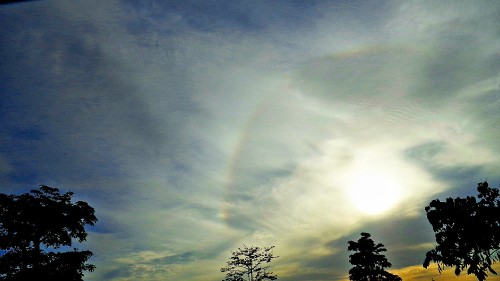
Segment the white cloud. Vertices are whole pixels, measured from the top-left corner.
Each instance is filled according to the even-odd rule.
[[[312,268],[304,259],[336,257],[344,250],[331,246],[332,241],[344,238],[367,223],[393,216],[413,217],[422,215],[422,206],[435,194],[454,189],[437,174],[444,168],[498,166],[497,134],[481,122],[499,119],[495,111],[486,118],[478,108],[498,92],[498,71],[495,64],[496,29],[484,15],[490,15],[481,5],[469,7],[418,2],[384,5],[377,9],[379,17],[363,17],[370,8],[320,4],[312,10],[311,21],[300,18],[298,9],[287,7],[302,28],[286,30],[286,21],[274,25],[256,9],[252,19],[264,26],[245,29],[237,26],[203,28],[190,25],[188,15],[169,11],[162,17],[152,17],[153,7],[138,11],[115,2],[85,4],[54,2],[47,14],[60,16],[55,22],[73,22],[75,26],[86,26],[92,31],[76,35],[62,26],[68,39],[48,30],[40,30],[28,47],[48,47],[35,38],[47,33],[60,40],[56,48],[43,56],[22,60],[19,64],[30,65],[31,60],[41,61],[40,66],[58,62],[56,71],[47,71],[47,77],[55,80],[51,98],[37,97],[42,108],[52,104],[50,114],[39,114],[42,128],[52,133],[52,143],[39,142],[36,147],[50,160],[38,168],[69,188],[75,186],[88,197],[94,193],[101,224],[89,238],[89,248],[95,249],[99,272],[88,275],[93,280],[126,280],[131,277],[159,281],[163,273],[176,280],[206,280],[208,275],[216,279],[230,250],[244,243],[275,244],[283,261],[276,267],[286,276],[292,270],[311,272]],[[386,211],[376,215],[368,215],[357,209],[351,197],[352,186],[365,177],[383,180],[395,186],[386,196],[397,194]],[[93,72],[72,64],[85,61],[71,49],[78,46],[87,54],[94,54],[88,65]],[[477,47],[454,47],[461,35],[479,39]],[[62,148],[72,154],[73,160],[58,161],[52,155]],[[9,172],[16,168],[0,158],[0,169]],[[162,259],[171,261],[177,258],[175,265],[158,269]],[[62,81],[55,79],[68,73],[81,73]],[[32,95],[26,95],[25,104],[34,104]],[[328,275],[329,271],[319,266],[317,272]]]

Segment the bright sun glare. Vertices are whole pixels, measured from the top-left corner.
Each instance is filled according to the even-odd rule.
[[[354,206],[363,212],[370,215],[377,215],[389,210],[397,204],[400,198],[400,194],[397,181],[382,173],[359,173],[352,178],[351,178],[348,187],[348,194],[351,201]]]

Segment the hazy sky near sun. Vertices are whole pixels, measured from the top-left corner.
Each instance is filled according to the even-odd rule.
[[[265,246],[276,245],[274,271],[282,281],[346,279],[348,268],[347,240],[359,239],[359,232],[370,232],[375,241],[385,244],[394,269],[406,280],[440,280],[436,269],[420,271],[425,252],[433,248],[433,232],[425,217],[424,207],[431,199],[473,195],[478,182],[486,180],[497,188],[500,183],[500,1],[485,1],[99,1],[35,1],[0,6],[0,193],[22,193],[44,184],[75,193],[75,197],[95,207],[99,221],[81,247],[93,251],[96,271],[85,275],[87,281],[164,280],[222,280],[223,274],[219,272],[233,249],[245,245]]]

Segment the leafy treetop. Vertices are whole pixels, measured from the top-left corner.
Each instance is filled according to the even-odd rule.
[[[467,268],[467,274],[474,274],[479,281],[485,280],[489,272],[497,274],[491,265],[500,259],[500,197],[498,188],[490,188],[487,182],[482,182],[477,185],[478,197],[468,196],[464,198],[448,198],[443,202],[437,199],[430,202],[429,206],[425,207],[428,219],[434,231],[437,246],[426,254],[423,265],[426,269],[431,262],[436,262],[440,273],[446,266],[455,267],[455,274],[458,275]]]
[[[88,237],[84,225],[94,225],[97,221],[94,209],[85,202],[79,201],[75,203],[71,202],[72,192],[60,194],[58,189],[42,185],[38,190],[33,190],[29,193],[18,195],[12,195],[0,194],[0,249],[4,252],[0,257],[0,280],[20,280],[41,279],[45,278],[49,280],[73,280],[78,281],[82,280],[82,271],[87,270],[92,271],[96,266],[84,263],[93,255],[91,251],[81,251],[77,249],[67,252],[60,251],[48,252],[50,248],[58,249],[64,246],[71,246],[73,238],[82,243]]]
[[[353,281],[374,281],[378,280],[401,281],[400,277],[385,271],[385,268],[391,267],[392,265],[383,253],[383,252],[387,251],[382,243],[376,244],[370,237],[372,236],[368,233],[362,231],[361,237],[357,242],[353,241],[348,241],[348,250],[356,253],[349,255],[349,261],[353,266],[349,271],[349,279]]]

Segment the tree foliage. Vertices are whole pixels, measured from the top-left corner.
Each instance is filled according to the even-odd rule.
[[[271,272],[266,271],[271,267],[268,265],[273,259],[277,258],[272,251],[275,246],[261,248],[252,246],[250,247],[245,246],[242,248],[238,248],[238,251],[233,251],[231,256],[227,262],[227,266],[220,269],[220,271],[226,273],[225,281],[244,281],[245,275],[248,281],[276,280],[278,277]]]
[[[17,280],[57,280],[78,281],[82,280],[83,271],[92,271],[96,266],[86,263],[93,253],[89,251],[80,251],[76,248],[67,252],[61,251],[60,247],[71,247],[73,239],[82,242],[86,240],[87,234],[84,225],[94,225],[97,221],[94,209],[85,202],[79,201],[75,203],[71,202],[72,192],[60,194],[58,189],[45,186],[40,186],[39,190],[33,190],[29,193],[18,195],[12,195],[0,194],[0,249],[3,253],[0,257],[0,280],[10,281]],[[58,250],[49,252],[50,248]]]
[[[371,234],[363,232],[360,239],[356,242],[352,241],[348,241],[348,250],[356,253],[349,255],[349,261],[353,266],[349,271],[349,279],[353,281],[377,281],[381,280],[394,281],[401,281],[400,277],[385,271],[385,268],[391,267],[392,265],[382,253],[387,251],[381,243],[377,244],[370,238]]]
[[[437,245],[433,250],[427,252],[423,265],[426,269],[431,262],[436,262],[440,273],[446,266],[455,267],[455,274],[458,275],[467,268],[467,274],[473,274],[481,281],[485,280],[489,272],[496,274],[491,265],[500,259],[500,198],[498,189],[489,187],[487,182],[477,183],[478,198],[471,196],[456,199],[448,198],[443,202],[437,199],[430,202],[429,206],[425,207],[428,219],[433,228]]]

